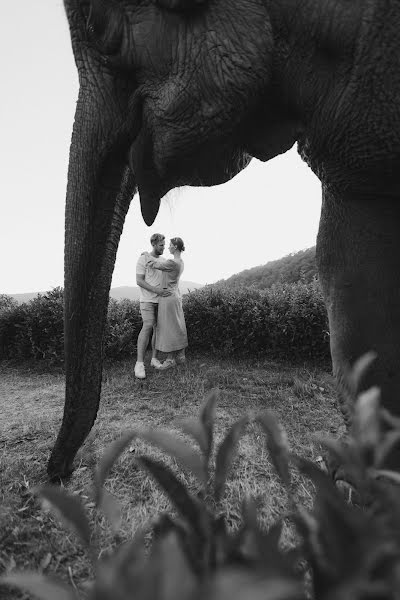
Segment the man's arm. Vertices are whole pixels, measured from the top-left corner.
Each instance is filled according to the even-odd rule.
[[[136,282],[138,286],[151,292],[155,293],[160,296],[165,297],[171,295],[171,292],[160,287],[156,287],[151,285],[145,281],[145,275],[141,274],[136,274]]]

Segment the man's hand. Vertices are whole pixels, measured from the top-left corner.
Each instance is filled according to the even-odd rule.
[[[172,293],[170,290],[159,287],[160,288],[155,288],[156,294],[162,297],[167,297],[173,294]]]

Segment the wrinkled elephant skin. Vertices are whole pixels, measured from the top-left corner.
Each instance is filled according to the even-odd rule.
[[[370,349],[379,355],[362,385],[379,384],[385,407],[400,414],[400,203],[400,40],[400,3],[396,0],[176,0],[64,0],[80,82],[80,91],[70,152],[66,212],[65,287],[66,400],[63,423],[47,470],[53,478],[63,477],[71,470],[74,457],[96,418],[100,394],[102,343],[110,283],[119,239],[130,200],[138,189],[143,217],[148,225],[155,220],[162,195],[180,185],[215,185],[231,179],[254,157],[266,161],[298,144],[299,153],[321,180],[323,201],[317,245],[317,261],[329,316],[333,370],[339,381],[359,356]],[[266,180],[266,196],[271,196]]]

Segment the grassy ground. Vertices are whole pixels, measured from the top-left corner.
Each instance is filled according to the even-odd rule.
[[[102,516],[94,512],[91,491],[92,466],[108,443],[120,436],[121,432],[138,425],[159,427],[179,433],[174,421],[179,418],[196,415],[210,388],[220,388],[220,398],[217,411],[217,441],[221,439],[228,425],[247,412],[256,413],[265,409],[273,409],[286,430],[293,451],[314,460],[319,456],[319,449],[313,438],[314,434],[329,434],[335,437],[342,431],[342,421],[335,404],[332,379],[328,373],[317,369],[300,368],[269,361],[246,361],[236,362],[204,358],[190,358],[186,366],[162,373],[148,370],[148,377],[143,384],[134,379],[132,362],[122,362],[105,368],[101,406],[97,420],[89,441],[78,455],[74,474],[68,485],[68,489],[82,498],[96,530],[95,536],[101,555],[107,554],[118,541],[131,537],[133,533],[163,510],[169,510],[168,502],[153,482],[135,466],[133,459],[137,453],[158,454],[155,450],[141,443],[135,443],[122,456],[112,472],[107,487],[117,498],[122,508],[122,523],[120,533],[115,536]],[[32,488],[46,481],[45,468],[62,415],[64,384],[63,373],[25,366],[18,368],[0,365],[0,573],[23,569],[35,569],[54,574],[80,589],[91,576],[89,561],[74,534],[69,532],[52,513],[44,511],[36,497],[32,493]],[[240,519],[240,501],[248,494],[261,498],[261,518],[265,525],[273,523],[287,508],[286,497],[274,473],[264,447],[264,438],[256,425],[250,425],[240,444],[238,456],[231,473],[222,506],[232,527],[236,527]],[[310,503],[312,495],[308,484],[297,477],[299,497],[306,504]],[[8,600],[25,597],[19,593],[2,589],[0,596]],[[285,531],[285,542],[290,543],[293,535],[288,527]]]

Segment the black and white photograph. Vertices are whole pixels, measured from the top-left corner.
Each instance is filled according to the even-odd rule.
[[[0,46],[3,72],[0,106],[0,600],[400,600],[400,0],[21,0],[0,5]]]

